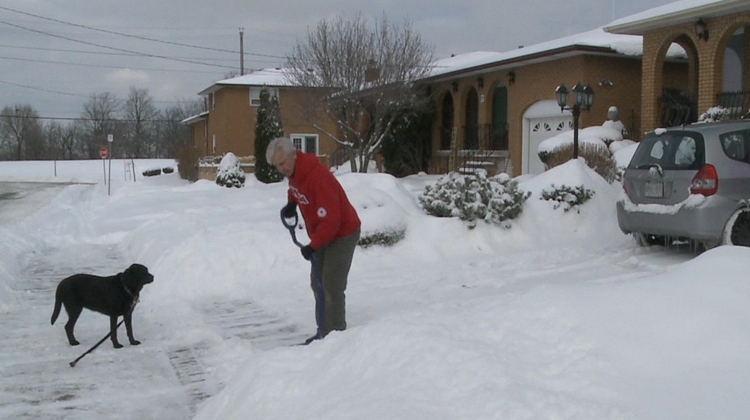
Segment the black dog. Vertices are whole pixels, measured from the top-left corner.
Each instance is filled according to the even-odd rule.
[[[137,345],[141,343],[134,339],[132,331],[131,314],[143,286],[153,282],[154,276],[148,272],[148,268],[140,264],[133,264],[123,272],[113,276],[104,277],[87,274],[76,274],[62,280],[57,288],[54,310],[51,319],[53,325],[60,313],[63,304],[70,320],[65,325],[65,329],[69,343],[74,346],[79,344],[74,335],[74,327],[77,320],[84,308],[110,316],[110,330],[112,342],[115,348],[123,347],[118,341],[116,333],[118,316],[123,316],[128,338],[131,345]]]

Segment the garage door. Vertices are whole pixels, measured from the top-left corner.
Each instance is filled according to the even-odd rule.
[[[544,172],[545,168],[538,155],[539,145],[545,140],[562,132],[567,131],[572,129],[572,117],[563,115],[559,117],[549,117],[529,120],[529,138],[528,173],[537,174]]]

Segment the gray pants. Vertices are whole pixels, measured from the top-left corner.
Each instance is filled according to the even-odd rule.
[[[360,230],[357,231],[349,235],[335,240],[328,245],[314,252],[314,259],[320,273],[324,297],[323,301],[324,307],[324,325],[320,329],[324,336],[333,330],[346,330],[345,303],[345,292],[347,285],[348,274],[350,269],[355,249],[360,237]],[[321,302],[317,290],[314,271],[311,267],[311,286],[318,306]]]

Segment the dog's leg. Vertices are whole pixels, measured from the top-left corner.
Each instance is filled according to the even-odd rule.
[[[64,328],[70,345],[75,346],[80,344],[76,339],[74,335],[74,328],[78,318],[80,315],[83,309],[82,307],[72,307],[72,305],[65,305],[65,309],[68,315],[68,320]]]
[[[124,315],[124,321],[128,338],[131,345],[138,345],[142,344],[139,341],[135,340],[133,335],[132,328],[132,314],[128,314]]]
[[[113,344],[114,348],[118,349],[124,347],[118,342],[117,335],[117,316],[110,316],[110,332],[111,340]]]

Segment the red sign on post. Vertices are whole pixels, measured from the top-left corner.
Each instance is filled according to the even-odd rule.
[[[106,147],[102,147],[100,150],[100,157],[103,159],[107,158],[108,154],[108,150]]]

